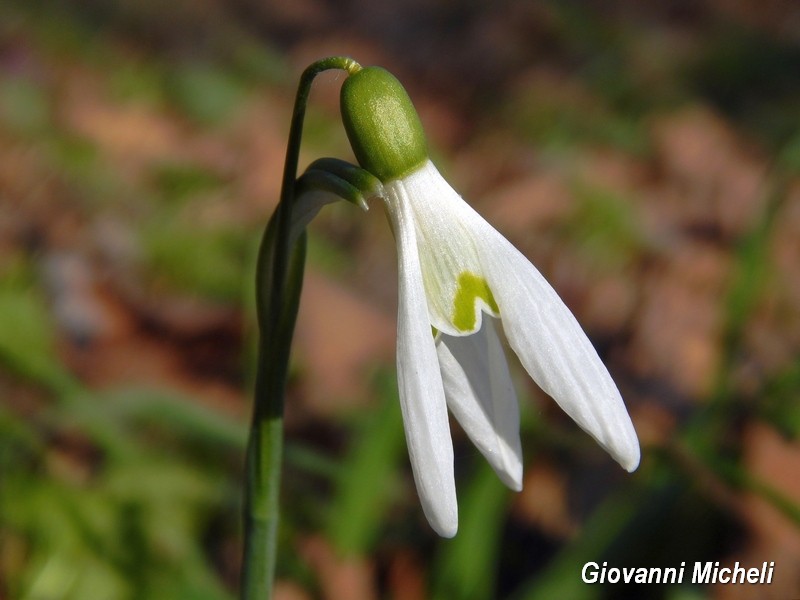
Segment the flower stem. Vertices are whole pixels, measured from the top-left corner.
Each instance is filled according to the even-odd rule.
[[[313,80],[320,72],[331,69],[342,69],[351,74],[361,69],[357,62],[345,57],[330,57],[313,63],[302,74],[298,87],[290,130],[279,204],[265,231],[259,251],[256,276],[256,297],[259,328],[258,359],[252,418],[246,456],[243,516],[244,526],[244,547],[240,597],[244,600],[261,600],[271,598],[275,573],[279,516],[279,498],[283,442],[283,409],[290,350],[301,290],[305,255],[305,234],[300,235],[290,248],[290,232],[300,145],[306,106]]]

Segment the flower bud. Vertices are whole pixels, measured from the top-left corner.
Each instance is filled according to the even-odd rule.
[[[423,128],[416,111],[407,93],[397,79],[387,71],[378,67],[366,67],[346,79],[341,88],[341,110],[344,125],[354,153],[360,165],[384,182],[399,178],[415,170],[429,158]]]

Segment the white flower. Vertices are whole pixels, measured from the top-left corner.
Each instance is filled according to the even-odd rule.
[[[424,511],[433,528],[445,538],[456,534],[458,520],[453,468],[453,450],[448,421],[448,407],[503,481],[514,490],[522,489],[522,461],[519,437],[519,409],[496,327],[498,323],[527,372],[564,410],[629,472],[637,467],[640,457],[638,440],[620,394],[588,338],[562,300],[528,260],[458,196],[429,161],[423,127],[403,86],[386,70],[369,66],[349,75],[342,86],[341,103],[343,122],[360,167],[372,176],[356,186],[384,199],[398,246],[399,294],[397,360],[400,398],[411,465]],[[352,176],[335,167],[346,180]],[[346,185],[330,189],[351,190]]]
[[[522,461],[519,437],[519,408],[496,327],[501,324],[507,340],[534,381],[629,472],[638,466],[640,454],[636,433],[615,384],[576,319],[534,266],[459,196],[428,160],[420,168],[398,179],[384,183],[382,192],[398,246],[399,290],[397,359],[400,397],[411,464],[423,509],[432,527],[445,538],[456,534],[458,518],[453,469],[453,451],[447,412],[447,406],[505,484],[518,491],[522,487]]]

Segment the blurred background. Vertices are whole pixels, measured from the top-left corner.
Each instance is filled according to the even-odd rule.
[[[519,495],[506,491],[456,426],[454,433],[461,527],[455,540],[439,540],[425,523],[413,487],[397,404],[394,364],[396,292],[395,247],[379,202],[366,215],[344,203],[327,208],[311,226],[310,255],[291,371],[278,598],[286,599],[790,598],[800,589],[800,4],[777,0],[555,1],[245,0],[5,0],[0,5],[0,599],[234,599],[240,562],[240,486],[254,365],[253,269],[259,237],[276,203],[295,84],[303,67],[323,55],[343,54],[388,68],[402,80],[420,111],[438,165],[458,190],[540,268],[583,324],[621,389],[644,447],[642,465],[632,476],[623,472],[513,364],[523,412],[525,487]],[[772,586],[587,586],[579,578],[587,560],[627,567],[776,562]],[[320,156],[352,157],[337,115],[340,74],[320,76],[312,93],[301,166]]]

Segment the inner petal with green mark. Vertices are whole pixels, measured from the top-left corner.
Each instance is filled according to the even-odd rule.
[[[452,324],[460,331],[464,332],[475,331],[477,322],[477,309],[476,302],[480,299],[495,315],[499,315],[499,309],[491,291],[485,279],[473,273],[464,271],[460,274],[457,282],[458,286],[454,298]]]

